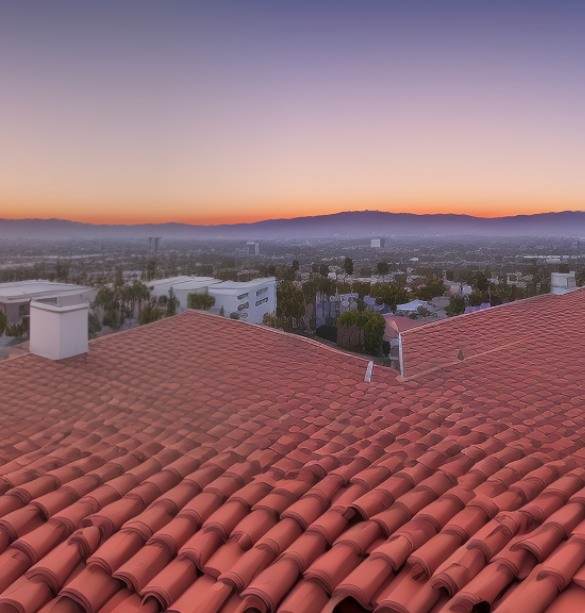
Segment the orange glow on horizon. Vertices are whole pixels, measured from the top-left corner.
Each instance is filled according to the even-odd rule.
[[[288,219],[332,214],[351,211],[375,211],[408,214],[458,214],[486,218],[580,210],[585,210],[585,205],[579,202],[547,203],[516,203],[512,205],[481,203],[411,203],[400,206],[390,206],[379,203],[363,203],[352,205],[315,205],[293,206],[288,203],[273,207],[247,207],[245,211],[229,213],[213,213],[207,211],[196,214],[186,214],[184,210],[175,214],[169,211],[159,214],[148,213],[148,206],[119,206],[120,213],[105,212],[93,214],[78,213],[73,206],[43,206],[23,205],[9,209],[0,205],[0,218],[13,220],[24,219],[62,219],[82,223],[123,225],[177,223],[201,225],[242,224],[274,219]],[[96,206],[91,208],[97,212],[104,207]],[[21,214],[23,210],[27,211],[26,215]]]

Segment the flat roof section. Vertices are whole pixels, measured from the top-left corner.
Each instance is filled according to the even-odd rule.
[[[19,299],[37,296],[49,293],[56,296],[66,293],[73,293],[90,289],[90,288],[73,284],[54,282],[42,280],[31,280],[29,281],[24,281],[4,283],[0,283],[0,299],[10,300]]]

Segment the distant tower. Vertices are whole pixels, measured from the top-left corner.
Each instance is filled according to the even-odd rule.
[[[370,242],[370,247],[373,248],[384,248],[385,246],[385,239],[381,238],[372,238]]]
[[[250,256],[256,256],[260,254],[260,243],[256,241],[249,241],[246,243],[247,255]]]
[[[148,238],[149,252],[153,254],[157,254],[158,252],[161,237],[159,236],[150,236]]]

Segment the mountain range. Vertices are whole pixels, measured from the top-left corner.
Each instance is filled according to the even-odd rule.
[[[164,238],[185,239],[264,239],[353,238],[376,236],[394,237],[421,236],[452,237],[473,235],[482,236],[562,236],[585,237],[585,211],[571,211],[490,218],[485,218],[455,214],[424,214],[394,213],[378,211],[347,211],[333,214],[285,219],[273,219],[250,223],[211,225],[194,225],[182,223],[141,224],[131,225],[107,224],[93,224],[57,219],[0,219],[0,238],[29,239],[141,238],[156,235]]]

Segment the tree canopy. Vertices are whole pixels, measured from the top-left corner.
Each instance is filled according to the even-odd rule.
[[[279,283],[277,290],[277,309],[276,314],[278,319],[284,328],[293,329],[291,328],[299,327],[305,313],[305,298],[302,290],[293,281],[283,281]]]
[[[361,350],[373,355],[380,355],[382,348],[383,337],[385,328],[385,321],[383,315],[369,311],[348,311],[339,316],[337,320],[338,334],[338,342],[343,346],[349,346],[344,341],[343,329],[358,328],[361,332],[360,339],[362,347]]]
[[[189,308],[203,310],[208,310],[212,308],[215,304],[215,297],[205,293],[192,293],[188,295],[188,304]]]

